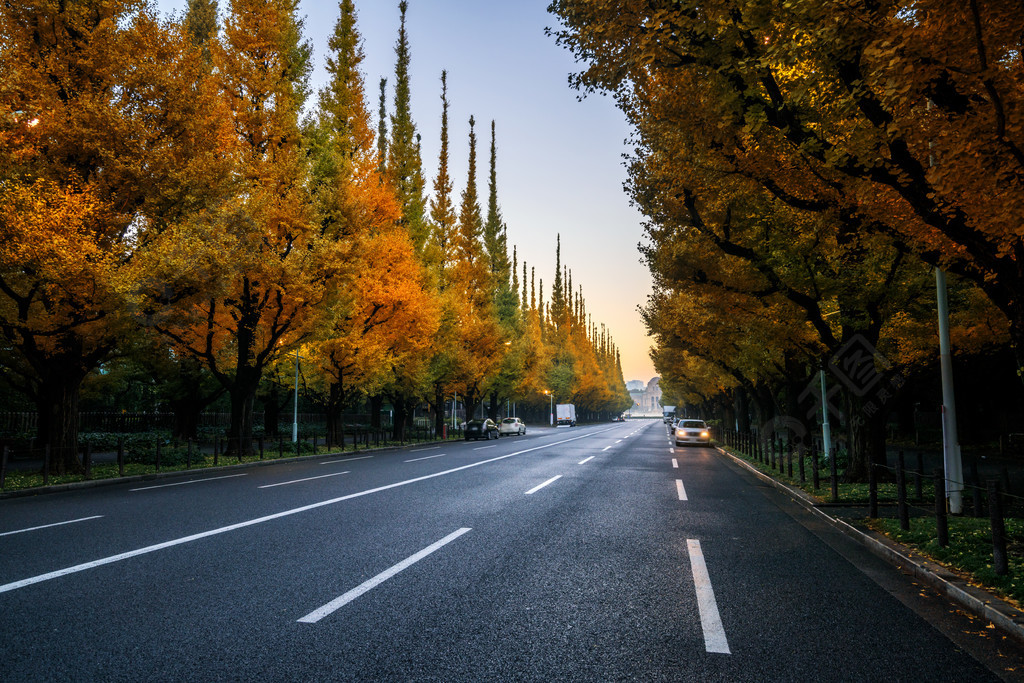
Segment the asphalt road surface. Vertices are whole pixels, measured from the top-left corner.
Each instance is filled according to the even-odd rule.
[[[0,681],[317,681],[770,681],[795,680],[891,681],[983,681],[1015,678],[1018,650],[867,553],[708,447],[673,448],[661,423],[628,423],[530,431],[526,436],[420,447],[130,483],[0,502]]]

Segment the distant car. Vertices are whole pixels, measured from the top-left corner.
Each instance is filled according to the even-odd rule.
[[[490,440],[492,438],[500,438],[500,433],[497,425],[492,419],[485,419],[481,420],[472,420],[466,423],[464,434],[466,440],[472,439],[476,440],[483,438]]]
[[[708,427],[704,421],[691,419],[682,419],[677,424],[675,428],[674,435],[675,445],[680,446],[693,443],[700,444],[709,445],[711,441],[710,432]]]
[[[519,417],[507,417],[502,420],[499,426],[499,431],[500,435],[525,435],[526,431],[526,426]]]

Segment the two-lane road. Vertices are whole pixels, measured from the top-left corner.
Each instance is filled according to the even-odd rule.
[[[531,431],[524,437],[444,444],[112,486],[53,495],[0,501],[0,680],[800,680],[994,680],[993,675],[862,570],[866,560],[841,553],[781,497],[708,448],[673,449],[661,423],[631,423]],[[910,583],[891,570],[886,581]]]

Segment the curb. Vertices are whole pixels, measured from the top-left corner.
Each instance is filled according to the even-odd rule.
[[[830,515],[820,508],[817,501],[805,492],[788,486],[762,472],[734,454],[717,445],[715,449],[778,490],[786,493],[797,503],[828,521],[838,530],[865,547],[873,554],[899,569],[910,572],[914,577],[929,585],[973,614],[987,620],[1024,644],[1024,612],[995,595],[969,584],[949,570],[919,555],[909,548],[873,531],[860,529],[846,521]]]

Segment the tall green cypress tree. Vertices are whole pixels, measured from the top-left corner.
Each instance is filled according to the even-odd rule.
[[[488,210],[487,217],[484,227],[484,242],[490,262],[490,270],[495,279],[496,286],[500,288],[500,283],[509,281],[509,268],[505,228],[500,211],[497,198],[495,121],[491,120],[491,129]]]
[[[561,327],[566,307],[565,295],[566,296],[562,273],[562,267],[560,257],[560,233],[556,238],[556,263],[555,276],[552,288],[549,312],[552,324],[557,327]]]
[[[424,183],[416,128],[411,115],[409,74],[410,53],[406,28],[406,14],[408,7],[406,0],[399,3],[401,15],[399,37],[396,46],[396,77],[394,101],[394,112],[391,117],[391,137],[389,146],[387,167],[402,206],[403,222],[411,237],[418,253],[422,253],[429,231],[429,227],[425,218]]]
[[[430,202],[432,229],[431,236],[432,260],[437,266],[440,276],[439,286],[444,288],[446,284],[445,275],[453,260],[453,242],[456,225],[456,217],[451,196],[453,188],[449,170],[449,147],[448,116],[449,102],[447,98],[447,72],[442,70],[441,79],[442,89],[441,98],[442,102],[441,143],[438,172],[434,182],[434,195]]]
[[[208,65],[212,65],[212,58],[209,46],[209,40],[217,35],[218,27],[217,19],[218,9],[217,0],[189,0],[185,20],[185,28],[194,45],[201,47],[204,62]]]
[[[378,172],[383,179],[385,177],[387,165],[388,139],[386,98],[386,92],[387,78],[381,77],[379,85],[380,94],[379,97],[379,117],[377,143],[379,163],[378,168]]]

